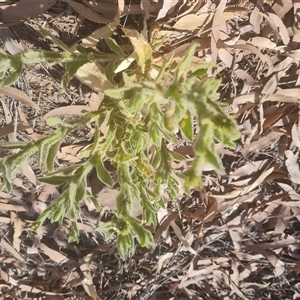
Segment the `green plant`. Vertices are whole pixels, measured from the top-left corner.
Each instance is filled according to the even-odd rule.
[[[99,179],[105,184],[112,187],[114,182],[110,174],[105,168],[104,164],[107,160],[115,167],[120,187],[120,192],[116,200],[117,208],[114,218],[99,229],[105,231],[108,237],[117,233],[117,246],[122,257],[132,249],[135,237],[142,246],[148,246],[152,241],[152,235],[143,225],[156,224],[156,211],[164,205],[161,193],[166,192],[171,201],[178,195],[180,181],[184,179],[186,192],[193,188],[202,184],[201,177],[204,163],[211,163],[219,173],[223,172],[214,144],[216,139],[229,147],[235,147],[233,142],[239,135],[234,120],[223,112],[223,104],[217,101],[219,81],[206,75],[210,65],[204,64],[192,67],[192,60],[197,44],[192,44],[184,58],[177,64],[173,62],[172,56],[160,66],[154,64],[151,46],[135,32],[127,30],[126,34],[132,42],[134,52],[128,57],[112,38],[106,40],[107,44],[115,54],[109,55],[90,49],[78,47],[79,54],[72,53],[62,44],[43,31],[44,35],[58,43],[64,51],[58,53],[35,51],[25,52],[13,57],[1,52],[1,75],[6,77],[0,85],[8,85],[18,78],[23,64],[44,61],[52,63],[66,62],[66,72],[61,85],[65,87],[78,68],[87,62],[108,61],[106,76],[115,85],[114,79],[116,70],[122,72],[122,84],[118,87],[105,91],[105,97],[98,110],[93,112],[84,111],[81,119],[67,123],[56,117],[48,119],[50,125],[60,125],[52,134],[38,141],[27,143],[10,143],[0,146],[4,149],[21,149],[18,153],[5,157],[0,166],[3,176],[2,188],[12,191],[11,179],[15,176],[23,161],[38,151],[40,165],[45,174],[39,181],[63,186],[62,194],[46,209],[32,225],[34,229],[39,228],[47,218],[54,222],[62,222],[64,217],[68,216],[72,222],[70,240],[76,241],[78,232],[76,223],[80,210],[80,202],[85,198],[93,202],[97,208],[101,208],[96,200],[87,190],[87,175],[95,166]],[[93,124],[95,131],[93,142],[86,151],[86,160],[78,164],[54,171],[54,160],[64,137],[87,123]],[[175,172],[171,167],[172,162],[186,159],[168,148],[168,144],[180,145],[183,139],[180,135],[194,144],[195,154],[193,164],[186,173]],[[135,201],[139,202],[142,208],[142,221],[131,216],[131,208]]]

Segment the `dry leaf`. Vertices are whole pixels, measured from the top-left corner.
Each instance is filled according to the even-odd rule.
[[[69,260],[66,256],[57,251],[50,248],[43,243],[40,243],[38,247],[39,249],[43,251],[43,253],[49,257],[52,260],[57,263],[61,263],[65,262]]]
[[[157,271],[155,271],[159,274],[165,261],[172,258],[174,255],[174,253],[172,252],[168,252],[166,253],[159,258],[157,264]]]
[[[249,193],[262,183],[274,170],[274,167],[271,168],[261,174],[251,185],[247,187],[242,189],[236,190],[233,192],[223,195],[218,195],[212,194],[211,196],[217,199],[229,199],[237,197],[248,194]]]
[[[94,63],[87,63],[78,69],[76,73],[76,77],[83,83],[87,85],[93,90],[97,92],[103,92],[107,89],[111,89],[114,88],[114,87],[106,77],[104,74],[104,70],[101,66],[100,64]],[[98,44],[98,39],[97,42]]]
[[[273,72],[274,66],[271,58],[267,55],[262,54],[259,49],[254,46],[250,44],[238,44],[238,43],[230,47],[237,49],[240,49],[249,51],[255,54],[265,63],[267,63],[267,64],[269,68],[268,72],[266,76],[267,76]]]
[[[291,150],[286,150],[285,153],[286,158],[285,163],[286,166],[291,180],[292,181],[297,184],[300,184],[300,172],[298,160],[299,154],[299,152],[296,153],[298,154],[294,154]]]
[[[247,43],[249,43],[255,46],[256,47],[264,49],[266,48],[271,49],[275,49],[276,47],[276,43],[272,42],[269,38],[258,36],[250,39]]]
[[[20,102],[25,105],[27,105],[35,109],[38,109],[39,111],[40,107],[37,104],[33,102],[31,98],[27,96],[27,94],[13,87],[3,87],[5,88],[0,88],[0,94],[5,95],[14,99]]]
[[[156,21],[163,18],[167,15],[171,8],[172,8],[177,5],[178,1],[179,0],[164,0],[163,2],[163,6],[159,11],[158,15],[156,19]],[[146,2],[150,3],[150,1],[146,0],[141,0],[141,6],[143,3],[143,7],[145,5],[144,2]],[[146,14],[146,18],[147,20],[147,16]],[[144,8],[143,10],[145,10]]]
[[[4,126],[0,128],[0,137],[2,137],[6,135],[10,134],[14,132],[14,126],[11,122],[10,124]],[[17,126],[17,130],[18,132],[24,130],[29,129],[32,127],[27,125],[21,124]]]
[[[227,1],[220,1],[220,2],[216,10],[213,18],[212,27],[212,31],[211,36],[212,34],[211,43],[211,55],[212,61],[215,65],[216,64],[218,55],[218,51],[217,44],[220,38],[220,26],[222,22],[222,17],[225,13],[224,12],[225,6],[226,8]]]
[[[284,45],[286,45],[288,44],[290,40],[288,31],[281,18],[275,14],[269,12],[268,15],[273,21],[279,29],[279,34]]]
[[[111,21],[110,20],[103,17],[99,14],[94,11],[88,7],[84,5],[79,3],[72,0],[65,0],[78,14],[87,19],[91,21],[96,23],[107,24]]]
[[[91,111],[91,108],[84,105],[69,105],[71,106],[66,106],[57,108],[52,110],[43,116],[44,121],[50,117],[55,116],[76,115],[82,115],[82,110]]]
[[[11,212],[11,219],[14,225],[13,245],[17,251],[20,251],[20,242],[21,244],[20,236],[22,233],[22,222],[18,215],[15,214],[17,213]]]
[[[242,247],[246,250],[252,251],[258,253],[262,255],[273,265],[274,269],[274,275],[277,277],[281,276],[284,273],[285,269],[284,265],[286,265],[279,259],[278,259],[276,255],[271,252],[261,248],[259,245],[248,245],[244,247]]]
[[[25,262],[24,258],[20,255],[18,251],[8,243],[2,238],[1,239],[0,244],[8,251],[18,260],[22,262]]]
[[[173,26],[174,29],[181,30],[192,30],[197,28],[198,27],[203,27],[209,24],[213,17],[213,14],[209,13],[205,13],[203,14],[198,15],[196,14],[191,14],[184,16],[177,21]]]
[[[104,93],[100,92],[97,93],[93,92],[92,92],[90,97],[89,100],[89,106],[91,110],[91,111],[95,111],[99,109],[101,103],[104,97]]]
[[[170,225],[173,229],[177,237],[183,244],[189,252],[195,255],[197,255],[197,253],[189,244],[187,240],[182,234],[181,230],[180,229],[176,224],[175,221],[171,221],[170,224]]]
[[[268,22],[273,32],[273,35],[274,41],[277,45],[279,38],[279,34],[278,29],[276,24],[273,20],[273,19],[268,16],[270,15],[260,12],[261,16],[263,16]]]

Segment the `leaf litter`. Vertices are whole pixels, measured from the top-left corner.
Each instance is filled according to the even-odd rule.
[[[117,187],[109,190],[90,178],[90,188],[97,190],[99,202],[108,208],[99,215],[93,206],[83,205],[78,227],[81,231],[79,244],[68,244],[69,225],[67,218],[62,225],[47,224],[38,232],[32,232],[28,226],[50,203],[59,190],[49,185],[36,186],[36,178],[29,171],[39,172],[32,160],[19,176],[22,188],[14,191],[15,196],[0,192],[1,214],[0,292],[7,297],[36,299],[40,296],[59,299],[109,299],[116,297],[126,299],[266,299],[297,299],[300,292],[297,285],[299,275],[299,239],[298,235],[300,218],[299,173],[299,86],[300,76],[297,70],[300,58],[297,1],[235,1],[142,1],[110,3],[102,5],[101,1],[77,1],[54,4],[49,12],[27,22],[28,28],[44,24],[47,30],[52,30],[54,24],[59,30],[60,38],[69,45],[80,43],[95,48],[101,39],[117,33],[117,26],[121,24],[128,32],[138,21],[137,16],[147,21],[150,39],[163,39],[158,65],[174,51],[174,61],[182,56],[192,41],[199,42],[196,63],[216,63],[210,74],[221,79],[220,98],[229,104],[229,112],[235,115],[242,134],[235,150],[217,147],[228,176],[218,177],[208,166],[204,174],[204,187],[167,204],[167,208],[158,214],[158,228],[152,228],[156,243],[151,249],[136,248],[135,253],[123,263],[117,255],[114,241],[105,244],[102,236],[93,229],[110,218]],[[1,138],[9,137],[23,141],[40,138],[37,134],[47,134],[50,130],[44,120],[49,116],[72,118],[83,110],[95,110],[100,104],[103,90],[112,86],[103,76],[103,65],[84,65],[77,73],[77,78],[92,89],[85,88],[79,81],[68,86],[69,99],[57,85],[54,75],[31,68],[24,71],[27,76],[14,87],[1,91]],[[89,147],[82,133],[76,133],[61,147],[57,166],[66,166],[84,160],[84,150]],[[23,29],[16,27],[15,31],[25,46],[31,48],[36,41],[21,34]],[[175,151],[186,157],[193,158],[192,145],[181,145]],[[13,124],[16,108],[15,101],[19,102],[19,124]],[[72,34],[75,21],[78,26],[77,39]],[[86,19],[80,27],[78,16]],[[64,110],[60,96],[65,100]],[[180,170],[184,165],[173,166]],[[4,24],[8,18],[2,17]],[[38,85],[44,79],[44,85]]]

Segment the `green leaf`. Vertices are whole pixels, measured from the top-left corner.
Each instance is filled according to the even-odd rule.
[[[96,155],[95,156],[95,165],[97,173],[97,175],[100,181],[101,181],[105,184],[110,187],[113,187],[115,183],[114,182],[112,178],[106,169],[104,165],[101,156],[100,158],[100,154]]]
[[[115,82],[114,78],[116,75],[115,71],[116,67],[116,62],[114,61],[112,61],[108,63],[105,69],[105,74],[107,78],[113,85],[117,87],[117,83]]]
[[[71,52],[71,50],[59,39],[50,34],[49,32],[45,30],[40,26],[39,27],[39,31],[43,36],[51,41],[58,46],[63,50],[69,52]]]
[[[109,221],[105,223],[97,228],[95,229],[98,231],[102,232],[106,232],[111,230],[115,231],[116,229],[116,223],[113,221]]]
[[[130,249],[129,238],[128,240],[127,236],[122,235],[118,235],[117,240],[117,247],[120,255],[123,260],[125,260],[126,254],[128,254],[128,253]]]
[[[172,52],[172,53],[164,63],[159,69],[159,72],[156,78],[155,79],[156,82],[158,83],[162,78],[165,73],[168,66],[172,63],[174,55],[174,52]]]
[[[187,49],[187,53],[183,59],[178,65],[176,72],[176,81],[179,82],[181,77],[185,77],[187,72],[191,65],[192,59],[194,55],[196,48],[200,45],[197,43],[192,43],[188,50]]]
[[[105,41],[105,42],[111,50],[121,57],[126,57],[126,55],[122,49],[117,43],[114,39],[110,38],[106,38]]]
[[[95,208],[99,211],[103,210],[102,209],[101,205],[99,203],[95,197],[87,190],[86,191],[86,196],[87,200],[94,204]]]
[[[46,122],[48,126],[54,126],[60,124],[64,123],[63,122],[59,117],[55,117],[53,116],[48,118],[47,117]]]
[[[179,125],[185,136],[191,141],[193,141],[194,136],[193,119],[193,118],[190,112],[188,111],[182,119],[182,120],[179,121]]]
[[[76,60],[66,63],[65,70],[61,83],[61,87],[65,89],[66,89],[70,81],[74,76],[79,68],[83,66],[85,64],[89,62],[90,61],[86,58],[81,60]]]
[[[75,200],[77,203],[81,202],[85,197],[86,196],[87,188],[87,184],[86,177],[84,176],[81,181],[82,182],[77,183],[77,190]]]
[[[60,185],[66,182],[68,182],[74,177],[69,175],[67,176],[62,176],[64,175],[59,176],[55,176],[51,175],[49,176],[45,176],[36,178],[41,182],[42,182],[54,185]]]
[[[78,232],[77,221],[76,223],[75,221],[71,223],[70,233],[68,241],[71,242],[76,242],[78,243],[79,241],[78,236]]]
[[[0,149],[4,150],[19,149],[23,149],[28,146],[28,143],[24,142],[9,142],[7,143],[0,143]]]
[[[16,58],[16,60],[10,67],[9,72],[6,78],[0,82],[0,87],[4,87],[9,86],[13,84],[17,81],[20,76],[22,69],[22,62]]]
[[[140,225],[138,220],[132,217],[128,217],[128,219],[127,221],[131,229],[136,237],[138,241],[142,247],[145,247],[149,245],[149,240],[146,239],[146,231],[149,231]]]
[[[54,162],[58,151],[61,143],[63,141],[59,140],[49,148],[49,150],[47,158],[47,165],[46,163],[47,169],[46,167],[45,171],[52,171],[54,166]]]

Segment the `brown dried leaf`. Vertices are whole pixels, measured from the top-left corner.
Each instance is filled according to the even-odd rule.
[[[276,92],[276,94],[288,96],[293,97],[299,99],[300,99],[300,88],[290,88],[288,89],[278,89]]]
[[[65,0],[78,14],[87,19],[93,22],[103,24],[107,24],[111,21],[110,20],[103,17],[99,14],[94,11],[88,7],[84,5],[79,3],[72,0]]]
[[[300,172],[298,160],[299,154],[299,152],[296,153],[298,154],[294,154],[291,150],[286,150],[285,153],[286,158],[285,163],[287,169],[291,180],[292,181],[297,184],[300,184]]]
[[[264,98],[269,96],[273,94],[276,90],[280,79],[281,78],[280,74],[275,73],[269,80],[268,80],[264,87],[262,91],[262,94],[264,94]]]
[[[240,69],[236,69],[234,72],[239,78],[246,81],[248,85],[253,86],[253,85],[257,85],[257,83],[254,78],[247,73],[247,71]]]
[[[155,271],[159,274],[162,268],[165,261],[171,259],[174,255],[174,253],[172,252],[168,252],[166,253],[159,258],[157,264],[157,271]]]
[[[32,246],[27,248],[27,253],[30,254],[38,253],[38,248],[44,235],[46,231],[46,226],[43,226],[37,230],[33,241],[33,245]]]
[[[270,56],[262,54],[258,48],[250,44],[238,44],[238,43],[230,47],[233,47],[231,48],[246,50],[256,54],[265,64],[266,62],[269,68],[268,72],[266,76],[272,74],[274,67],[272,59],[271,60]]]
[[[272,42],[269,38],[258,36],[250,39],[247,43],[249,43],[255,46],[256,47],[264,49],[268,48],[269,49],[275,49],[276,47],[276,43]]]
[[[71,106],[66,106],[57,108],[52,110],[43,116],[44,121],[45,120],[50,117],[55,116],[75,115],[82,115],[82,111],[85,110],[90,111],[92,110],[88,107],[84,105],[69,105]]]
[[[39,247],[40,251],[41,249],[45,255],[49,256],[49,258],[53,261],[57,263],[61,263],[65,262],[69,260],[66,256],[55,250],[50,248],[43,243],[40,243],[38,247]]]
[[[20,236],[22,233],[22,222],[18,215],[15,214],[17,213],[11,212],[11,219],[14,225],[13,245],[17,251],[20,251],[20,242],[21,244]]]
[[[3,210],[11,211],[24,212],[28,212],[29,210],[29,209],[26,204],[20,205],[8,204],[4,202],[4,200],[0,201],[2,211]]]
[[[34,131],[30,124],[29,123],[24,112],[23,111],[21,106],[18,106],[17,109],[19,116],[20,119],[23,124],[30,127],[31,128],[26,129],[26,131],[28,134],[32,134]]]
[[[218,195],[212,194],[212,198],[213,197],[217,199],[229,199],[237,197],[248,194],[249,193],[255,189],[258,186],[274,171],[274,167],[271,167],[271,168],[262,173],[251,185],[245,188],[233,191],[233,192],[223,195]]]
[[[89,254],[82,258],[84,259],[79,259],[79,263],[80,269],[83,275],[84,275],[84,279],[82,280],[82,284],[87,294],[94,300],[98,299],[96,289],[93,283],[93,274],[91,271],[92,264],[91,263],[91,258],[92,254]]]
[[[279,34],[284,45],[287,45],[289,43],[290,39],[288,31],[281,18],[275,14],[269,12],[268,15],[273,21],[279,29]]]
[[[10,276],[4,271],[1,268],[0,271],[0,278],[3,279],[3,280],[11,285],[16,286],[18,285],[18,282]]]
[[[229,174],[230,178],[237,179],[240,177],[247,176],[251,175],[254,171],[255,172],[259,171],[264,168],[267,163],[269,163],[269,160],[267,159],[263,159],[265,160],[260,160],[251,162],[247,162],[244,166],[238,168],[234,171]]]
[[[276,24],[273,20],[273,19],[268,16],[270,15],[261,12],[260,13],[268,22],[273,32],[273,35],[274,41],[277,45],[279,38],[279,34],[278,29]]]
[[[250,152],[255,150],[259,150],[263,149],[267,147],[271,144],[273,140],[278,139],[279,136],[286,134],[283,132],[271,131],[270,133],[265,136],[264,136],[257,141],[253,142],[249,145],[249,150]]]
[[[205,13],[203,14],[198,15],[196,14],[191,14],[184,16],[177,21],[173,26],[174,29],[181,30],[192,30],[197,28],[198,27],[203,27],[209,24],[213,17],[213,14],[209,13]]]
[[[300,148],[300,142],[299,135],[300,137],[299,126],[297,122],[292,126],[291,134],[292,138],[292,139],[295,145],[299,148]]]
[[[43,184],[42,190],[38,197],[38,200],[42,202],[46,202],[52,194],[55,198],[59,196],[59,193],[56,187],[56,186],[48,184]]]
[[[256,253],[258,253],[262,255],[273,265],[274,269],[274,275],[277,277],[281,276],[284,273],[285,269],[284,265],[286,265],[279,259],[278,259],[276,255],[271,252],[261,248],[259,245],[248,245],[243,247],[245,250],[252,251]]]
[[[0,137],[2,137],[6,135],[10,134],[14,132],[14,126],[11,122],[10,124],[4,126],[0,128]],[[17,126],[17,130],[18,132],[24,130],[29,129],[32,127],[27,125],[21,124]]]
[[[178,214],[178,212],[173,212],[165,218],[162,222],[160,221],[158,228],[156,230],[154,237],[154,241],[157,242],[159,237],[165,232],[167,231],[170,225],[171,221],[173,221],[177,218]],[[167,212],[164,212],[164,214],[165,216]]]
[[[262,17],[260,13],[258,8],[256,6],[252,11],[249,21],[250,23],[253,27],[253,31],[257,34],[259,35],[260,33]]]
[[[211,55],[212,61],[215,65],[216,64],[218,55],[218,51],[217,44],[220,38],[220,26],[222,22],[222,17],[224,13],[225,15],[224,11],[227,3],[227,1],[220,1],[220,2],[215,12],[213,19],[212,27],[212,31],[211,36],[212,34],[211,43]]]
[[[92,92],[90,97],[89,100],[89,106],[91,110],[91,111],[95,111],[98,110],[104,97],[104,93],[100,92],[97,93],[93,92]]]
[[[76,73],[76,77],[83,83],[87,85],[93,90],[97,92],[103,92],[107,89],[111,89],[114,88],[114,87],[107,78],[104,74],[104,70],[102,66],[100,64],[96,63],[87,63],[78,69]],[[103,31],[105,30],[101,27],[102,31],[97,32],[97,35],[95,31],[93,37],[92,35],[87,39],[85,44],[87,44],[87,42],[93,45],[93,46],[98,43],[98,39],[95,39],[98,34],[98,33],[102,33],[106,35],[109,37],[111,34],[113,29],[110,28],[106,30],[106,34]]]
[[[284,0],[286,1],[277,2],[277,1],[273,4],[272,9],[278,17],[283,18],[287,12],[288,12],[293,8],[294,2],[293,0]]]
[[[180,229],[175,222],[176,221],[172,221],[171,220],[170,225],[173,229],[178,239],[182,242],[185,247],[191,254],[198,255],[196,251],[190,246],[188,240],[183,236],[181,231]]]
[[[25,262],[25,260],[14,247],[13,247],[2,238],[1,239],[0,244],[8,251],[18,260],[22,262]]]
[[[284,205],[283,204],[280,208],[280,209],[278,212],[277,221],[274,230],[274,236],[278,238],[277,239],[282,235],[289,224],[290,223],[290,219],[291,213],[290,208]]]
[[[41,110],[40,109],[40,108],[37,104],[33,102],[31,98],[27,96],[27,94],[13,87],[7,87],[3,88],[0,88],[0,94],[5,95],[14,99],[20,102],[25,105],[27,105],[35,109]]]
[[[157,15],[156,21],[165,17],[172,8],[177,5],[178,1],[179,0],[164,0],[163,3],[163,7],[159,10],[158,17]],[[149,3],[148,5],[148,7],[151,2],[147,0],[141,0],[141,6],[144,11],[146,10],[142,7],[142,4],[145,5],[144,2]],[[146,20],[147,18],[147,13],[146,15]]]

